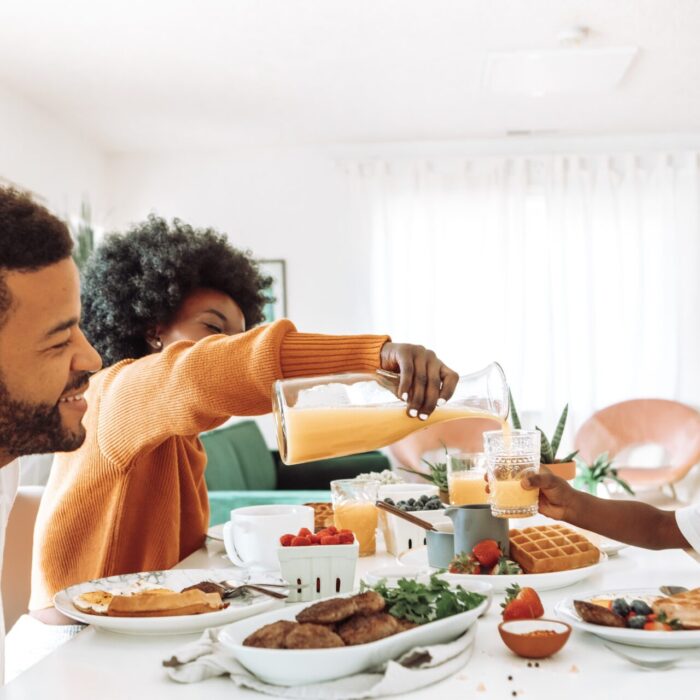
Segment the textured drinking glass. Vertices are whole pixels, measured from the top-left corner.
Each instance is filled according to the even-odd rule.
[[[378,510],[375,504],[378,498],[379,481],[358,481],[350,479],[345,480],[335,480],[330,482],[335,526],[338,530],[347,529],[353,532],[359,543],[359,556],[366,556],[374,554],[376,550],[376,531],[378,523]]]
[[[539,489],[525,490],[520,483],[521,477],[528,472],[538,473],[540,463],[540,431],[513,430],[508,432],[502,431],[488,431],[484,433],[484,444],[486,455],[491,507],[491,511],[494,516],[507,518],[530,517],[538,512]]]
[[[488,495],[486,491],[486,483],[484,477],[486,473],[486,456],[484,452],[478,453],[461,453],[450,455],[447,467],[449,498],[451,505],[469,505],[489,503]]]

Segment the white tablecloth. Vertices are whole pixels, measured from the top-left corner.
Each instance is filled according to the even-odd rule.
[[[574,630],[567,646],[554,657],[529,668],[526,660],[514,656],[503,644],[497,632],[501,595],[497,593],[492,608],[480,622],[474,654],[466,667],[450,679],[430,688],[402,697],[431,700],[449,698],[505,699],[513,697],[513,691],[526,700],[560,699],[604,700],[608,698],[637,700],[678,695],[685,700],[700,699],[700,661],[666,671],[649,671],[633,666],[607,651],[598,638]],[[0,690],[0,698],[11,700],[131,700],[177,700],[183,698],[229,699],[233,697],[264,698],[253,691],[238,690],[226,678],[217,678],[192,686],[179,685],[169,680],[160,665],[173,651],[199,635],[176,637],[141,637],[112,634],[87,628],[75,638]],[[654,552],[628,547],[604,565],[598,574],[579,584],[565,589],[541,593],[546,616],[552,616],[555,604],[564,597],[593,590],[655,586],[666,584],[695,587],[700,585],[700,564],[680,550]],[[216,543],[198,551],[178,566],[185,568],[219,568],[226,565],[220,544]],[[392,563],[394,558],[384,554],[360,559],[359,574],[376,567]]]

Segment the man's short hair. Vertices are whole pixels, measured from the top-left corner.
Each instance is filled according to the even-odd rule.
[[[53,215],[44,207],[32,200],[30,196],[12,188],[0,187],[0,328],[4,322],[12,301],[10,292],[4,281],[4,274],[9,271],[32,272],[64,260],[71,255],[73,242],[66,224]]]

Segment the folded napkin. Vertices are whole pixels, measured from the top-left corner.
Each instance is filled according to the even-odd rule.
[[[449,643],[427,647],[416,647],[396,660],[389,661],[366,672],[326,682],[302,686],[284,687],[263,682],[242,666],[233,656],[231,652],[218,641],[218,629],[207,629],[200,639],[183,647],[170,659],[163,662],[170,677],[177,682],[186,683],[198,682],[215,676],[228,675],[237,686],[253,689],[270,695],[287,698],[337,700],[350,700],[401,694],[439,682],[460,670],[470,658],[477,626],[476,621],[464,635]]]

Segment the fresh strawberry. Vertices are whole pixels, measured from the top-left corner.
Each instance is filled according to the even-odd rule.
[[[506,599],[502,605],[503,609],[502,613],[504,619],[535,619],[543,616],[544,610],[540,598],[534,589],[530,588],[522,588],[517,584],[506,589]]]
[[[321,537],[326,536],[330,534],[327,528],[323,528],[316,533],[317,536]]]
[[[345,533],[341,531],[338,536],[341,544],[354,544],[354,533],[350,532]]]
[[[479,563],[471,554],[461,553],[454,557],[449,566],[449,573],[458,574],[481,574],[481,568]]]
[[[334,535],[338,534],[338,530],[335,526],[331,526],[327,528],[329,536],[330,535]]]
[[[312,545],[310,537],[301,537],[297,536],[292,539],[291,544],[292,547],[301,546],[308,546]]]
[[[491,568],[498,562],[502,555],[502,552],[498,543],[494,540],[488,539],[490,540],[482,540],[474,546],[472,553],[482,566]]]
[[[321,538],[320,536],[316,534],[312,534],[310,537],[311,543],[313,545],[320,545],[321,543]]]
[[[285,534],[280,537],[280,544],[284,547],[290,546],[295,536],[291,534]]]
[[[309,537],[313,534],[309,529],[304,527],[300,529],[297,536],[300,537]]]
[[[515,562],[503,556],[498,561],[494,567],[484,572],[491,575],[517,575],[523,573],[522,568]]]
[[[337,545],[341,544],[340,535],[328,535],[323,537],[322,537],[320,541],[321,545]]]
[[[352,530],[348,529],[342,529],[338,530],[337,534],[342,535],[348,535],[353,534]]]
[[[670,631],[673,629],[671,625],[667,623],[656,620],[651,620],[644,624],[643,629],[650,631]]]
[[[534,618],[530,604],[526,601],[516,599],[506,604],[502,612],[503,620],[530,619]]]

